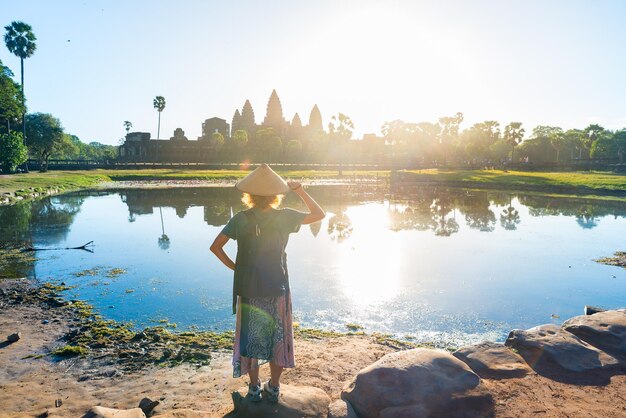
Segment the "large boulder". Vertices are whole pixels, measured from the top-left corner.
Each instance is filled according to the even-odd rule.
[[[445,351],[419,348],[389,354],[359,372],[355,378],[343,389],[342,398],[348,401],[360,417],[410,417],[414,418],[444,416],[450,417],[459,416],[471,417],[490,415],[493,411],[493,398],[480,384],[480,378],[464,363]]]
[[[278,403],[273,403],[263,400],[260,402],[250,402],[246,396],[247,392],[247,388],[243,388],[232,394],[234,406],[234,410],[228,417],[257,418],[271,417],[282,418],[319,417],[326,418],[328,413],[331,400],[327,394],[321,389],[313,387],[300,387],[281,384],[281,393]]]
[[[335,401],[330,404],[328,413],[327,418],[358,418],[355,411],[349,403],[350,402],[340,399]]]
[[[156,415],[157,418],[205,418],[219,416],[221,417],[221,415],[217,415],[216,413],[208,411],[195,410],[187,409],[174,409],[176,410],[169,411],[165,413]]]
[[[140,408],[136,408],[127,410],[122,410],[97,406],[93,406],[82,418],[146,418],[146,416]]]
[[[452,354],[465,363],[476,373],[482,378],[502,379],[509,378],[521,377],[533,371],[521,357],[503,344],[491,342],[483,342],[483,343],[461,348]]]
[[[563,324],[562,328],[595,347],[606,352],[624,362],[626,362],[626,313],[614,310],[596,313],[588,316],[579,316],[569,319]]]
[[[618,360],[608,354],[601,351],[581,340],[574,335],[553,324],[548,324],[532,328],[528,330],[512,330],[504,344],[515,349],[534,370],[540,373],[556,379],[560,377],[566,378],[569,374],[596,373],[612,371],[618,366]]]

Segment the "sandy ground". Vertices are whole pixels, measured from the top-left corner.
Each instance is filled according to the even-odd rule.
[[[18,305],[0,309],[0,339],[19,330],[23,339],[13,344],[0,343],[0,417],[33,417],[47,412],[60,417],[81,417],[91,406],[98,405],[124,409],[138,406],[140,400],[145,397],[160,401],[155,414],[182,408],[207,411],[207,416],[222,416],[232,410],[231,393],[246,384],[247,378],[232,379],[229,352],[215,353],[211,365],[198,368],[185,365],[170,368],[152,367],[130,374],[114,373],[110,370],[103,370],[100,378],[81,380],[81,376],[93,374],[88,361],[72,359],[52,363],[49,356],[38,359],[24,357],[47,352],[62,343],[58,341],[67,331],[72,320],[64,310],[46,310],[36,305]],[[626,417],[626,375],[614,376],[607,386],[578,386],[559,383],[534,374],[523,378],[503,380],[484,380],[486,387],[494,395],[497,417]],[[394,349],[377,343],[373,338],[364,335],[314,340],[296,339],[297,368],[285,371],[283,383],[315,386],[325,390],[332,399],[340,398],[341,389],[358,371]],[[262,378],[268,375],[269,369],[265,365],[262,370]],[[55,408],[55,401],[60,399],[63,404]]]

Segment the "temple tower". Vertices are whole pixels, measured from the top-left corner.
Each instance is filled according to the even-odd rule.
[[[265,127],[272,127],[280,136],[284,136],[287,127],[287,123],[283,116],[282,106],[279,98],[274,88],[268,101],[266,115],[262,125]]]
[[[246,100],[241,113],[240,124],[240,128],[238,129],[243,129],[247,131],[249,138],[253,137],[256,131],[255,115],[249,100]]]
[[[238,109],[237,109],[233,117],[231,125],[231,137],[232,137],[235,131],[241,129],[242,129],[241,124],[241,115]]]
[[[303,129],[300,117],[299,117],[298,113],[296,113],[293,118],[291,122],[291,124],[288,130],[288,133],[289,139],[296,139],[301,140]]]
[[[311,111],[309,119],[309,129],[314,132],[323,131],[323,126],[321,113],[317,105],[318,104],[315,104]]]

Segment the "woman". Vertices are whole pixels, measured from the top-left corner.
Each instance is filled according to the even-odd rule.
[[[242,200],[248,209],[234,215],[211,245],[211,251],[229,268],[234,270],[233,311],[237,315],[233,358],[234,378],[247,373],[250,379],[248,394],[251,401],[259,402],[262,395],[259,366],[266,362],[270,363],[271,378],[263,386],[264,396],[271,402],[277,402],[280,394],[280,377],[284,368],[293,368],[295,364],[293,342],[291,298],[287,270],[285,249],[290,233],[297,232],[302,224],[309,224],[324,219],[325,213],[299,182],[286,182],[267,165],[263,164],[238,183],[236,187],[244,193]],[[278,209],[284,193],[290,191],[296,193],[307,206],[309,213],[288,209]],[[238,246],[236,263],[222,249],[229,239],[237,240]]]

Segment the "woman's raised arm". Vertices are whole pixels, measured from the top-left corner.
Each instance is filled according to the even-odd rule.
[[[292,191],[298,195],[303,201],[306,205],[310,213],[303,218],[302,224],[310,224],[322,220],[325,216],[325,212],[319,205],[304,189],[300,182],[293,181],[289,181],[288,184]]]

